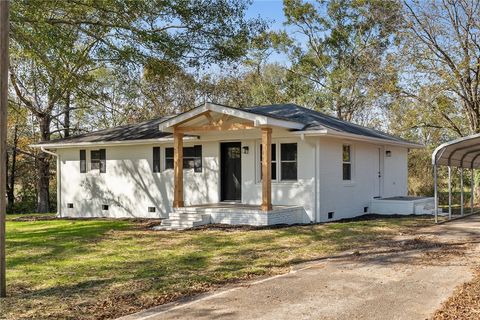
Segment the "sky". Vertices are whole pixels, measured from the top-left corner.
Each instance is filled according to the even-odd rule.
[[[247,12],[247,17],[250,18],[260,17],[270,21],[272,29],[276,29],[277,30],[282,28],[282,25],[285,20],[283,12],[283,0],[254,0]]]
[[[246,13],[246,18],[257,18],[259,17],[267,21],[270,29],[275,31],[277,30],[288,29],[288,27],[284,26],[285,19],[283,11],[283,0],[254,0],[252,4],[249,8]],[[279,63],[283,65],[289,64],[288,59],[284,54],[273,53],[269,58],[269,63],[275,62]]]

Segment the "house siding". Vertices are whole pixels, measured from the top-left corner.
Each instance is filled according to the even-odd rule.
[[[90,170],[90,149],[87,149],[87,173],[81,174],[79,168],[79,149],[67,149],[58,151],[61,158],[62,172],[61,194],[62,216],[83,217],[129,217],[166,218],[171,210],[173,195],[173,170],[164,170],[165,162],[165,146],[161,146],[161,173],[153,173],[153,159],[152,148],[159,145],[143,145],[141,146],[124,146],[106,147],[107,166],[106,173],[100,173],[96,170]],[[201,173],[196,173],[193,169],[185,170],[184,174],[185,180],[184,187],[185,201],[186,205],[218,202],[218,167],[216,143],[203,143],[203,167]],[[109,211],[102,210],[102,204],[109,204]],[[148,207],[155,207],[157,212],[148,212]],[[67,203],[73,203],[74,208],[67,208]],[[185,146],[194,146],[186,142]]]
[[[106,147],[107,166],[105,174],[90,168],[90,151],[97,148],[80,148],[59,149],[61,172],[61,216],[76,217],[111,217],[118,218],[127,217],[168,218],[173,198],[173,169],[165,170],[165,148],[172,147],[172,144],[153,144],[151,145]],[[225,140],[219,141],[220,137],[209,135],[205,138],[218,140],[211,141],[185,142],[184,147],[202,144],[202,173],[195,173],[193,169],[184,170],[184,194],[185,206],[220,202],[220,142],[225,141],[242,141],[242,147],[248,146],[250,151],[246,154],[242,152],[242,203],[251,204],[261,204],[261,184],[259,176],[258,148],[260,141],[255,134],[249,133],[246,140],[239,140],[234,136],[222,135]],[[299,138],[285,137],[283,131],[276,131],[272,142],[296,142],[298,149],[298,180],[294,182],[272,182],[272,205],[296,205],[304,207],[308,215],[304,222],[315,221],[314,180],[314,141],[303,141]],[[161,173],[153,173],[153,146],[161,146]],[[87,150],[87,173],[80,173],[80,164],[79,149]],[[109,205],[109,211],[102,210],[103,203]],[[148,207],[155,207],[157,212],[148,212]],[[74,208],[67,208],[67,203],[72,203]]]
[[[297,181],[272,181],[272,205],[299,206],[305,208],[300,215],[303,223],[335,220],[364,214],[364,207],[368,207],[372,198],[376,196],[407,195],[407,149],[324,137],[301,137],[282,130],[273,130],[272,143],[297,143],[298,156],[297,165]],[[61,168],[61,215],[67,217],[118,217],[168,218],[173,198],[173,169],[165,170],[165,149],[173,144],[163,143],[148,145],[101,147],[106,149],[106,173],[90,170],[90,150],[99,148],[78,148],[58,149]],[[242,152],[242,204],[260,204],[262,187],[260,179],[259,152],[260,136],[257,130],[248,130],[241,133],[227,132],[220,134],[209,133],[204,135],[197,141],[185,141],[184,146],[202,145],[202,172],[197,173],[190,169],[184,171],[184,194],[185,206],[220,202],[220,142],[240,141],[243,147],[248,147],[248,153]],[[353,159],[353,182],[343,182],[342,177],[342,145],[345,143],[352,145]],[[153,173],[153,146],[160,146],[161,172]],[[80,149],[86,150],[87,160],[87,173],[80,173]],[[271,218],[277,223],[294,223],[288,218],[279,215]],[[383,172],[382,178],[378,179],[379,163]],[[334,219],[327,219],[328,212],[334,212]],[[385,157],[385,150],[391,150],[391,157]],[[157,212],[149,212],[148,207],[155,207]],[[104,204],[109,205],[109,210],[101,210]],[[72,203],[74,208],[67,208],[67,203]],[[379,158],[379,147],[382,153]]]
[[[407,159],[408,149],[404,148],[384,146],[368,143],[332,138],[320,138],[320,157],[319,161],[320,181],[320,222],[349,218],[364,214],[365,208],[369,207],[371,201],[374,197],[402,196],[407,194]],[[342,147],[345,143],[352,147],[352,181],[343,181],[342,172]],[[391,151],[391,157],[385,157],[385,150]],[[328,219],[328,212],[333,212],[333,219]],[[381,173],[380,179],[378,175],[379,169]]]

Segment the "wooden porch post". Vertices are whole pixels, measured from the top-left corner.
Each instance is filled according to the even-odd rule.
[[[179,132],[175,128],[173,133],[174,139],[174,194],[173,207],[176,208],[184,207],[183,188],[183,138],[184,134]]]
[[[262,190],[262,198],[261,211],[269,211],[272,209],[271,198],[271,138],[272,128],[262,128]]]

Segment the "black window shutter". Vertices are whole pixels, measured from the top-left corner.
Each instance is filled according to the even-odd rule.
[[[202,172],[202,146],[200,145],[195,145],[194,148],[195,157],[194,164],[194,172]]]
[[[99,150],[100,156],[100,173],[106,173],[106,149],[101,149]]]
[[[160,147],[153,147],[153,172],[156,173],[160,172]]]
[[[86,173],[86,150],[80,150],[80,173]]]

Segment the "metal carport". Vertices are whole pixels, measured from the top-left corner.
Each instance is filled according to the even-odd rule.
[[[474,191],[474,170],[480,167],[480,134],[477,134],[460,138],[443,144],[436,148],[432,155],[432,162],[434,173],[434,186],[435,208],[435,222],[438,222],[438,191],[437,174],[438,166],[448,166],[448,190],[449,194],[448,198],[449,206],[449,220],[452,216],[452,167],[460,168],[461,207],[461,216],[464,212],[464,169],[469,169],[471,174],[471,200],[470,198],[471,213],[473,213]]]

